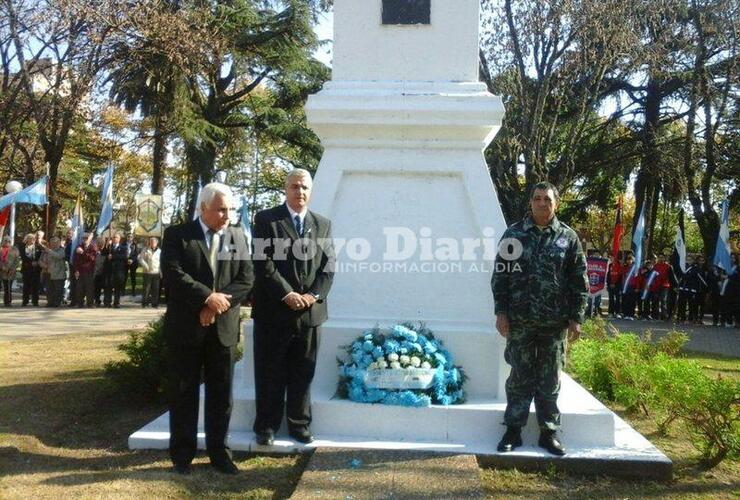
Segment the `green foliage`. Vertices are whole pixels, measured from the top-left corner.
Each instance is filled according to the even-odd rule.
[[[671,330],[656,343],[656,347],[658,351],[674,357],[679,355],[681,351],[689,339],[688,335],[686,333],[675,330]]]
[[[122,352],[128,357],[124,360],[108,362],[105,367],[106,374],[113,383],[123,390],[130,394],[138,394],[147,399],[162,399],[166,393],[167,381],[167,363],[165,337],[163,330],[164,315],[158,319],[149,323],[148,328],[142,331],[135,331],[130,334],[128,341],[118,346],[118,350]]]
[[[628,411],[641,411],[655,420],[661,433],[667,433],[674,422],[680,421],[687,427],[693,443],[702,453],[702,462],[712,468],[727,457],[737,457],[740,453],[740,382],[707,376],[698,363],[678,357],[688,338],[686,334],[676,331],[670,332],[655,344],[649,343],[649,335],[642,338],[630,333],[608,334],[605,321],[586,322],[582,339],[572,345],[570,352],[569,371],[583,385],[602,399],[623,405]]]
[[[685,387],[686,391],[673,394],[676,411],[686,424],[692,438],[692,442],[702,453],[704,463],[709,467],[715,466],[727,457],[737,459],[740,455],[740,382],[718,378],[714,379],[704,376]]]
[[[168,368],[166,342],[163,329],[164,315],[158,319],[151,321],[145,330],[132,332],[126,342],[118,346],[118,350],[124,353],[128,359],[108,362],[105,366],[106,376],[120,389],[124,391],[129,395],[136,395],[148,400],[162,400],[166,397]],[[243,356],[243,347],[240,343],[236,348],[235,361],[240,360]]]

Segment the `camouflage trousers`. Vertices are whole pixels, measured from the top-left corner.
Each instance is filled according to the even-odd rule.
[[[504,355],[506,361],[512,368],[506,384],[507,405],[503,422],[508,426],[523,428],[527,422],[531,403],[533,399],[540,429],[558,430],[560,426],[560,414],[557,403],[560,387],[560,371],[564,368],[565,358],[565,330],[544,330],[534,327],[516,327],[510,331]]]

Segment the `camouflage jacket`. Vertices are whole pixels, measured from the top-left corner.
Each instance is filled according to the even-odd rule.
[[[513,325],[560,328],[566,326],[569,320],[583,322],[588,290],[586,271],[586,260],[576,232],[554,217],[548,226],[541,230],[528,215],[526,218],[508,228],[503,235],[502,240],[509,238],[513,240],[497,257],[491,284],[495,303],[495,314],[506,314]]]

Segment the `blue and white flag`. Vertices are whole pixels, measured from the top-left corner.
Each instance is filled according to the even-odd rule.
[[[632,238],[632,247],[634,258],[634,263],[624,280],[623,293],[626,293],[629,280],[637,274],[642,264],[642,242],[645,230],[645,207],[646,203],[643,203],[639,217]]]
[[[84,220],[80,196],[78,196],[71,222],[71,227],[72,233],[70,255],[70,265],[73,264],[76,253],[76,248],[80,245],[82,236],[85,230],[84,227]]]
[[[101,234],[111,222],[113,215],[113,180],[114,166],[110,165],[105,172],[103,186],[101,194],[102,206],[101,212],[96,230],[96,234]]]
[[[48,177],[44,176],[33,184],[21,190],[14,193],[10,193],[0,198],[0,210],[13,204],[23,203],[37,205],[44,205],[48,203],[47,186]]]
[[[239,212],[240,220],[239,218],[239,223],[245,235],[248,247],[251,251],[252,236],[251,235],[251,227],[249,215],[249,209],[248,202],[246,196],[242,196],[241,199],[242,203]]]
[[[684,212],[682,208],[679,213],[678,224],[673,251],[671,257],[671,265],[676,279],[680,279],[686,272],[686,256],[684,222]]]
[[[733,269],[730,245],[729,226],[729,199],[725,199],[722,204],[722,210],[721,223],[717,241],[713,263],[716,266],[723,269],[728,275],[732,273]]]

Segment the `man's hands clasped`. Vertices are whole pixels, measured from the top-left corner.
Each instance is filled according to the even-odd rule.
[[[296,292],[291,292],[283,298],[283,302],[291,308],[292,310],[297,311],[309,308],[314,304],[317,300],[315,296],[309,293],[303,294],[302,295]]]
[[[203,307],[200,312],[199,316],[200,324],[205,327],[214,324],[217,316],[228,311],[231,306],[230,300],[233,295],[217,292],[213,292],[207,298]]]

